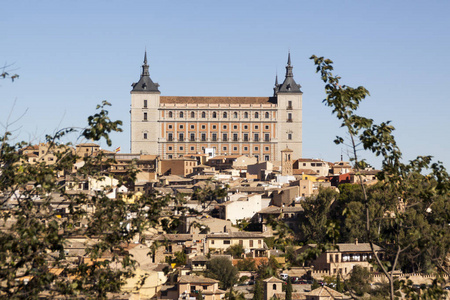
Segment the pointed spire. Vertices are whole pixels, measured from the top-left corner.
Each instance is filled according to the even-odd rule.
[[[276,72],[275,84],[273,89],[274,91],[274,98],[276,95],[278,90],[280,85],[279,86],[278,79],[278,75]]]
[[[288,55],[287,64],[285,68],[286,68],[286,73],[285,78],[282,84],[280,84],[277,93],[296,93],[301,92],[300,88],[301,86],[296,83],[293,77],[294,77],[293,72],[293,65],[292,67],[291,60],[290,52],[289,50]]]
[[[142,67],[142,72],[141,77],[144,76],[149,76],[149,67],[147,63],[147,53],[145,49],[144,60]]]
[[[293,77],[293,75],[292,71],[293,67],[292,68],[291,63],[290,50],[288,53],[288,59],[286,69],[286,77]]]

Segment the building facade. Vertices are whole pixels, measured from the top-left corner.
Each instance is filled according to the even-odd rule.
[[[293,150],[293,158],[300,158],[302,153],[302,94],[299,83],[294,82],[290,55],[288,55],[285,79],[281,85],[276,77],[273,97],[200,97],[178,96],[161,96],[158,84],[153,82],[150,77],[146,54],[145,53],[140,80],[132,84],[131,99],[131,153],[137,153],[159,155],[164,159],[176,158],[189,154],[204,153],[205,149],[215,149],[216,155],[244,155],[256,157],[261,161],[276,161],[281,159],[281,150],[287,147]]]

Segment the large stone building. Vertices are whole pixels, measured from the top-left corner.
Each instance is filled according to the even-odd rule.
[[[131,99],[131,153],[137,153],[159,155],[164,159],[180,157],[187,154],[203,153],[206,148],[215,149],[216,155],[245,155],[257,157],[260,161],[279,161],[281,157],[281,150],[288,147],[293,151],[292,158],[300,158],[302,153],[302,93],[299,85],[294,81],[290,56],[288,55],[285,79],[281,85],[276,78],[273,97],[201,97],[179,96],[161,96],[158,84],[153,82],[150,77],[146,54],[145,53],[140,80],[132,84]]]

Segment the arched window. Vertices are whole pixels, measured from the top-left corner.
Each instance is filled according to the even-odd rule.
[[[233,116],[235,119],[238,118],[238,114],[239,113],[235,112],[234,111]]]
[[[174,117],[173,116],[173,115],[172,111],[169,111],[168,116],[170,118]]]
[[[273,284],[273,290],[276,290],[277,288],[276,284]]]
[[[217,113],[215,112],[212,113],[212,118],[217,118]]]
[[[182,112],[180,112],[179,115],[180,118],[184,118],[184,113]]]
[[[254,116],[255,118],[259,118],[259,113],[257,112],[255,112]]]
[[[227,112],[223,112],[223,118],[227,118]]]
[[[265,116],[266,119],[270,118],[270,116],[269,112],[267,112],[266,111]]]
[[[202,118],[206,118],[206,113],[204,112],[202,112],[201,115]]]
[[[244,118],[248,118],[248,112],[245,112],[244,114]]]
[[[195,113],[193,111],[190,113],[191,117],[191,118],[195,118]]]

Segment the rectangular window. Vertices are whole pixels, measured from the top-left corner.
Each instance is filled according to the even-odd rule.
[[[249,138],[247,133],[244,133],[243,138],[244,141],[248,141],[249,139]]]
[[[168,137],[167,140],[169,141],[173,141],[173,134],[172,133],[168,133]]]
[[[205,125],[201,125],[201,129],[206,129],[206,126]]]
[[[143,107],[146,108],[147,108],[147,103],[148,105],[147,100],[144,100],[144,102]]]
[[[147,139],[147,133],[144,133],[143,135],[143,139]]]
[[[195,125],[190,125],[190,129],[195,129]]]
[[[143,120],[146,121],[147,121],[147,114],[145,111],[143,115]]]
[[[195,141],[195,133],[191,133],[190,136],[190,141]]]
[[[292,113],[288,113],[287,120],[287,122],[292,122],[293,121],[292,118]]]
[[[270,160],[270,156],[269,155],[265,155],[264,157],[265,161],[269,161]]]
[[[292,133],[288,133],[288,140],[292,140]]]
[[[292,110],[293,109],[292,105],[292,101],[288,101],[288,105],[287,108],[288,110]]]
[[[228,136],[225,132],[222,137],[223,142],[224,141],[228,141]]]
[[[266,141],[270,141],[270,134],[269,133],[265,133],[264,136],[264,140]]]
[[[225,129],[227,129],[227,125],[223,125],[223,129],[227,130]]]
[[[255,130],[258,130],[259,128],[258,124],[257,126],[256,124],[254,127]]]
[[[206,133],[201,133],[201,141],[206,141]]]
[[[212,129],[217,129],[217,126],[216,125],[212,125]]]
[[[195,149],[195,148],[191,146],[190,149],[192,151],[196,150]]]
[[[173,127],[170,123],[168,126],[168,129],[172,129]]]
[[[233,133],[233,141],[238,141],[238,134],[237,133]]]
[[[265,125],[265,130],[269,130],[269,125]]]
[[[238,129],[238,126],[237,125],[233,125],[233,129],[236,129],[234,130]]]
[[[179,127],[180,129],[184,129],[184,125],[182,124],[180,124]]]
[[[244,125],[244,129],[247,130],[248,129],[248,125]]]
[[[237,147],[233,147],[233,151],[237,151],[239,149]]]
[[[172,151],[173,149],[173,147],[172,146],[168,146],[168,151]]]
[[[259,147],[254,147],[254,151],[259,151]]]
[[[184,141],[184,133],[179,133],[179,141]]]
[[[260,134],[256,133],[254,135],[254,141],[259,141],[259,135]]]
[[[269,151],[269,147],[265,147],[265,151]]]
[[[245,150],[243,151],[248,151],[248,147],[245,146],[243,149]]]
[[[214,133],[212,135],[212,141],[217,141],[217,135],[218,134]]]
[[[231,244],[231,241],[229,240],[225,240],[224,239],[223,244]]]
[[[249,246],[252,247],[253,247],[253,243],[254,244],[253,240],[250,240],[249,242]]]
[[[227,151],[227,147],[225,145],[223,148],[223,151]]]

